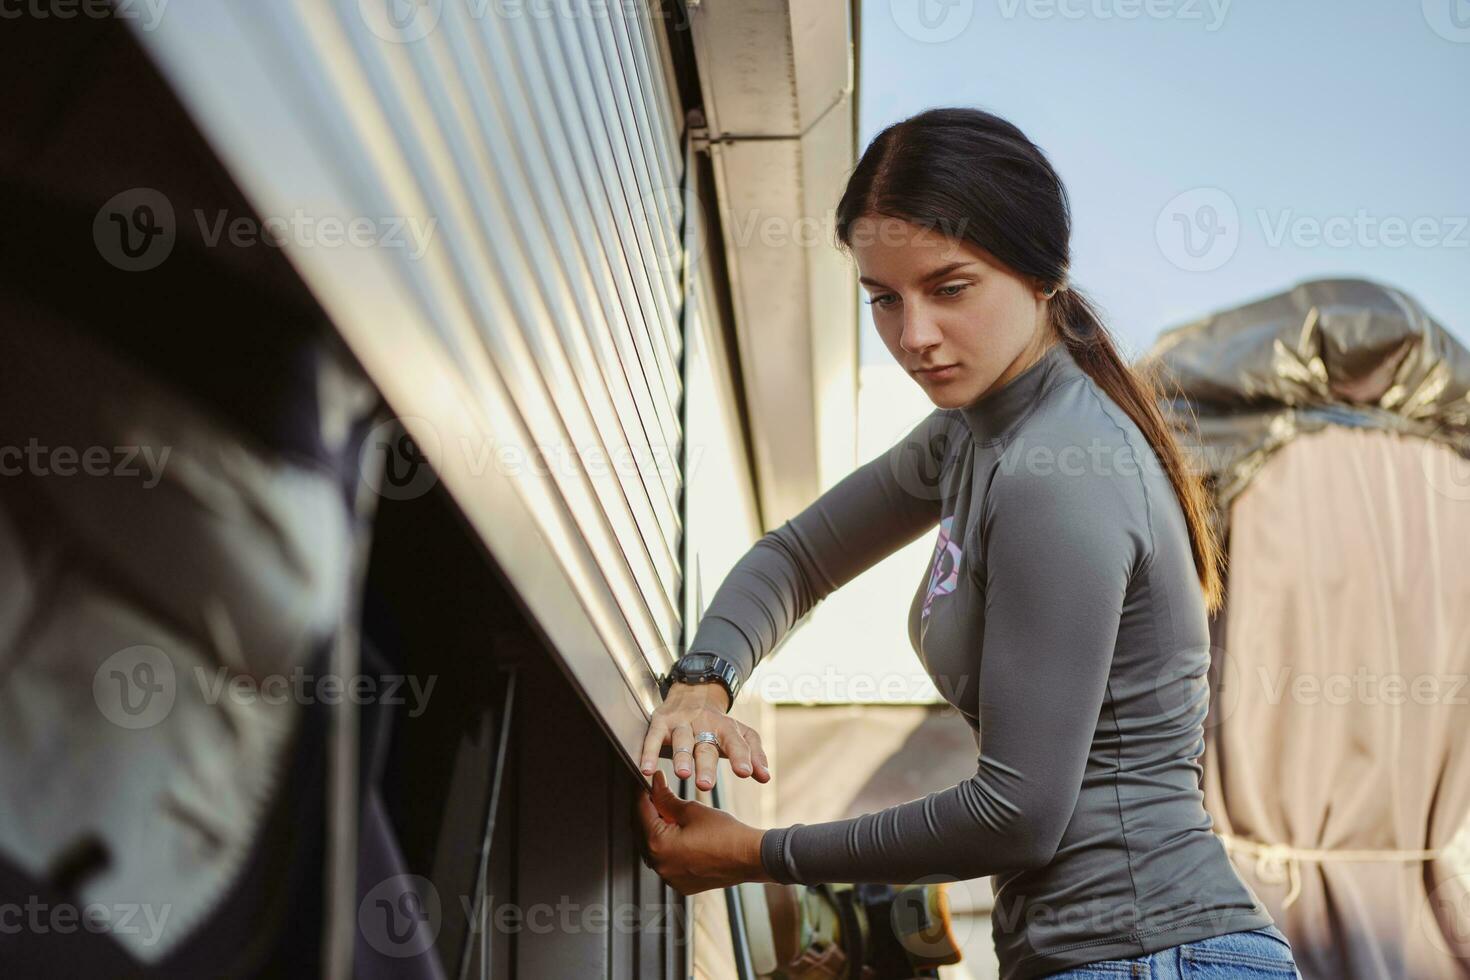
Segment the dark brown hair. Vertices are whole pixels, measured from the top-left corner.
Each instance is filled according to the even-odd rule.
[[[1030,278],[1044,289],[1055,286],[1061,290],[1048,301],[1050,324],[1083,369],[1137,425],[1167,473],[1187,522],[1196,569],[1209,614],[1223,604],[1222,551],[1211,515],[1211,502],[1199,475],[1190,469],[1161,408],[1154,378],[1127,365],[1091,301],[1069,281],[1071,213],[1065,188],[1045,155],[1017,127],[990,112],[968,107],[931,108],[887,127],[875,137],[858,161],[836,210],[836,234],[840,247],[851,248],[853,222],[866,215],[898,218],[977,245],[1020,276]]]

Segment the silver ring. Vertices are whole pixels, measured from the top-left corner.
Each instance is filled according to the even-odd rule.
[[[720,746],[720,741],[717,733],[710,731],[704,731],[695,734],[695,743],[709,743],[715,745],[718,749]]]
[[[673,749],[671,755],[676,755],[682,752],[684,753],[693,754],[691,749],[687,748],[680,747]]]

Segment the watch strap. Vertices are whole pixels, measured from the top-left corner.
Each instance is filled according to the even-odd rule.
[[[666,698],[669,689],[675,681],[687,683],[703,683],[717,681],[725,687],[732,707],[743,681],[739,669],[734,663],[716,654],[700,651],[693,651],[712,659],[711,665],[695,670],[689,670],[684,665],[684,657],[680,658],[667,673],[660,678],[661,695]]]

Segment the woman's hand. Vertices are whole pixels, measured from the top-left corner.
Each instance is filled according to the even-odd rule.
[[[647,863],[667,884],[684,896],[750,881],[774,881],[765,871],[760,858],[760,844],[764,831],[745,824],[727,812],[707,806],[695,800],[682,800],[670,787],[660,769],[654,773],[651,793],[641,794],[638,800],[639,819],[644,832]]]
[[[729,695],[720,683],[691,684],[676,682],[670,687],[667,699],[653,712],[644,742],[640,767],[645,776],[653,773],[663,745],[670,743],[675,772],[681,779],[697,772],[696,784],[702,791],[714,787],[719,757],[724,756],[730,760],[732,771],[743,778],[753,774],[758,782],[765,783],[770,781],[769,763],[757,731],[728,716]],[[694,735],[702,731],[713,731],[719,736],[720,747],[707,743],[695,744]]]

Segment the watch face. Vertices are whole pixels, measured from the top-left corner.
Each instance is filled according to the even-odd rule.
[[[703,653],[686,655],[680,669],[686,673],[700,673],[711,669],[716,658],[713,654]]]

